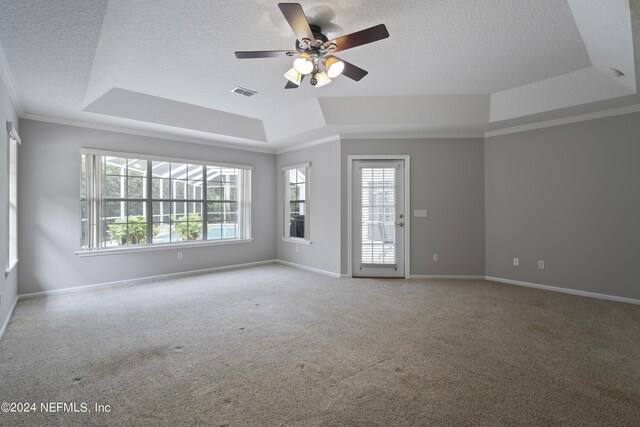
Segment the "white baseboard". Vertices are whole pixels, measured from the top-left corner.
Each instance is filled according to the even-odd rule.
[[[0,341],[1,341],[8,326],[15,308],[18,301],[18,297],[16,296],[9,311],[8,312],[7,316],[2,325],[0,329]]]
[[[273,264],[276,260],[261,261],[239,264],[195,270],[138,278],[134,279],[124,280],[81,286],[52,290],[17,295],[19,300],[31,298],[83,291],[96,288],[109,287],[121,285],[131,285],[147,283],[167,279],[184,277],[227,270],[244,268],[261,265],[269,264]]]
[[[336,278],[347,277],[338,273],[332,272],[316,268],[310,267],[303,265],[277,259],[275,262],[281,264],[301,269],[321,274]]]
[[[176,278],[242,268],[276,263],[301,269],[336,278],[343,278],[350,277],[346,274],[341,274],[286,261],[275,259],[217,267],[151,276],[140,278],[73,287],[18,295],[15,299],[10,310],[0,329],[0,341],[5,332],[17,303],[20,300],[44,296],[76,292],[104,287],[141,284],[165,279]],[[484,280],[568,294],[611,301],[640,305],[640,299],[635,299],[591,292],[565,288],[494,277],[490,276],[438,275],[410,275],[411,279],[437,279],[460,280]]]
[[[485,280],[485,276],[461,275],[410,275],[409,278],[412,279],[436,279],[457,280]]]
[[[610,295],[591,292],[558,287],[538,284],[514,280],[487,276],[484,278],[488,281],[492,281],[501,283],[514,285],[550,291],[574,295],[611,301],[640,305],[640,300],[629,298]]]

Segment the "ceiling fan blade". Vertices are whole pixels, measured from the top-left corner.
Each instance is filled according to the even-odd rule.
[[[293,55],[295,52],[288,50],[274,50],[272,51],[236,51],[235,54],[236,58],[241,59],[264,58],[280,57],[289,56]]]
[[[298,40],[309,39],[312,43],[315,42],[315,37],[312,32],[303,10],[299,3],[279,3],[278,6],[292,29]]]
[[[368,74],[368,71],[360,68],[344,60],[340,59],[345,65],[342,74],[347,77],[355,81],[359,81]]]
[[[366,44],[381,40],[389,37],[389,32],[384,24],[380,24],[376,26],[340,37],[324,44],[334,43],[338,46],[334,52],[341,51]]]
[[[287,81],[287,84],[285,85],[285,89],[297,89],[300,85],[296,85],[296,84],[290,81]],[[304,74],[301,79],[301,83],[302,85],[302,82],[306,76]]]

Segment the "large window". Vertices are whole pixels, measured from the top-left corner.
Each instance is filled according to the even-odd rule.
[[[5,275],[8,275],[18,262],[18,240],[17,236],[18,230],[17,222],[18,218],[17,206],[18,152],[18,147],[20,143],[20,139],[16,130],[11,122],[7,122],[7,133],[8,137],[7,156],[7,225],[8,247]]]
[[[250,194],[251,168],[247,166],[235,166],[168,159],[151,158],[147,156],[95,153],[88,150],[82,156],[82,250],[95,250],[145,245],[250,239]]]
[[[310,241],[309,194],[310,183],[309,181],[310,163],[306,163],[284,167],[282,169],[284,177],[284,239],[301,239],[306,241]]]

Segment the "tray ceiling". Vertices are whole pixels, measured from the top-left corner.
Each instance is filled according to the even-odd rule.
[[[415,135],[476,133],[546,117],[550,118],[637,103],[634,49],[640,44],[637,15],[626,0],[509,0],[449,1],[397,0],[302,2],[310,22],[320,24],[333,38],[384,22],[390,33],[389,39],[340,53],[344,59],[370,71],[360,83],[339,76],[331,85],[316,89],[305,84],[296,90],[285,91],[283,73],[292,65],[289,58],[236,60],[234,50],[291,49],[294,36],[273,0],[225,1],[114,0],[14,1],[1,0],[0,41],[24,117],[75,120],[189,136],[199,140],[273,149],[332,135]],[[229,92],[236,85],[259,92],[249,99]],[[617,78],[610,68],[621,70],[625,75]]]

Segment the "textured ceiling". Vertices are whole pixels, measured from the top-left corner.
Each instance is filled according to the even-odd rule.
[[[302,1],[310,23],[319,23],[332,38],[384,22],[390,33],[389,39],[342,52],[338,55],[370,72],[360,83],[339,76],[330,86],[316,89],[304,83],[299,89],[285,91],[283,73],[292,65],[289,58],[237,60],[234,50],[291,49],[295,38],[274,1],[114,0],[0,1],[0,40],[26,117],[45,116],[165,132],[208,140],[273,149],[332,135],[375,135],[482,132],[504,122],[525,121],[552,110],[560,117],[564,110],[579,106],[597,108],[598,102],[619,98],[624,105],[635,99],[636,82],[634,54],[637,20],[630,18],[629,0],[396,0]],[[259,91],[250,99],[229,92],[236,85]],[[616,80],[608,68],[622,69],[626,76]]]

